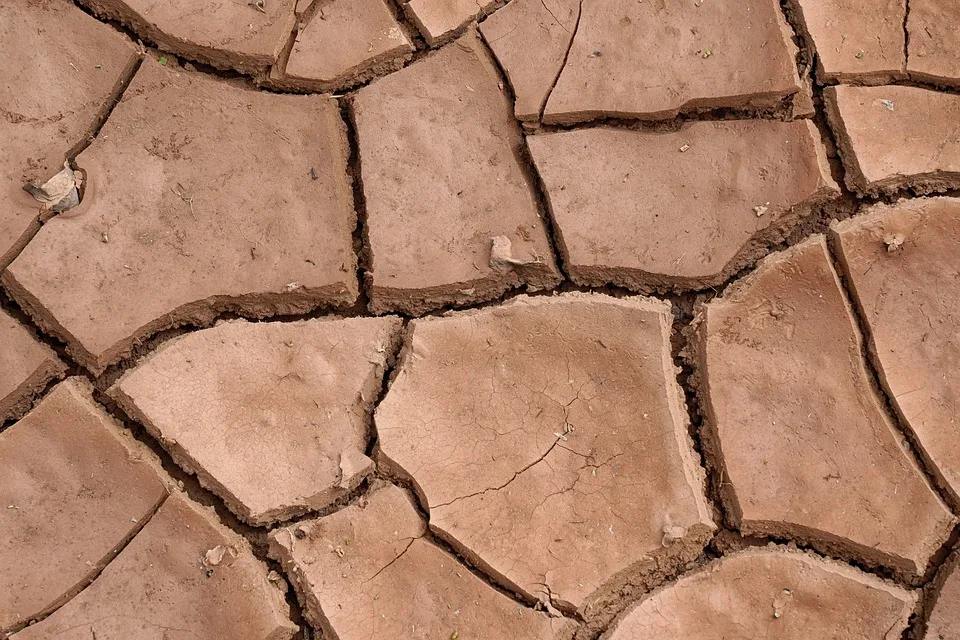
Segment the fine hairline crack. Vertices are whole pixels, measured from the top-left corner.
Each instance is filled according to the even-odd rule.
[[[436,509],[448,506],[457,502],[491,492],[499,491],[507,487],[521,475],[543,461],[557,446],[561,442],[562,438],[558,436],[546,451],[539,457],[514,473],[507,481],[498,486],[486,488],[480,491],[465,495],[456,497],[448,502],[431,505],[431,509]]]
[[[403,557],[415,542],[424,536],[416,536],[418,537],[409,538],[407,543],[403,549],[392,559],[379,569],[367,579],[363,580],[362,584],[366,584],[374,579],[384,571]]]
[[[565,404],[561,405],[564,415],[562,429],[558,432],[554,432],[555,439],[543,454],[517,471],[505,482],[499,486],[491,487],[466,495],[458,496],[447,502],[432,505],[431,509],[448,506],[456,502],[488,493],[502,490],[515,481],[518,477],[545,460],[554,449],[558,447],[586,458],[587,456],[561,445],[560,442],[567,441],[568,435],[574,433],[574,427],[569,420],[569,413],[571,405],[578,400],[582,400],[580,392],[588,382],[584,382],[578,390],[576,396]],[[612,458],[602,464],[607,464]],[[589,464],[581,468],[586,468]],[[598,467],[603,465],[595,465]]]

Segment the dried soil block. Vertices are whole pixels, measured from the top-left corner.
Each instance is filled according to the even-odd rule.
[[[19,417],[29,410],[34,398],[44,390],[48,383],[63,376],[66,366],[49,347],[38,341],[34,335],[6,312],[0,310],[0,392],[0,423],[10,419]]]
[[[960,215],[960,199],[955,198],[909,199],[891,206],[877,205],[865,214],[835,226],[832,234],[854,299],[869,328],[871,353],[893,406],[915,435],[921,452],[942,485],[960,505],[960,428],[953,409],[960,400],[960,346],[955,338],[960,321]]]
[[[912,79],[953,87],[960,87],[960,6],[957,2],[944,2],[940,0],[910,0],[910,11],[906,26],[909,37],[907,69]]]
[[[907,0],[790,0],[806,41],[811,44],[816,55],[818,80],[826,83],[849,82],[882,84],[906,78],[906,55],[904,23]]]
[[[558,297],[519,297],[499,307],[413,321],[398,374],[375,416],[379,437],[378,460],[388,472],[410,477],[430,515],[430,527],[506,587],[567,611],[574,609],[589,620],[610,620],[622,595],[644,587],[699,555],[714,528],[703,492],[703,473],[689,437],[685,406],[671,357],[670,336],[672,316],[669,304],[642,298],[621,300],[601,295],[571,294]]]
[[[664,640],[678,638],[690,640],[711,640],[719,638],[777,638],[781,640],[806,640],[810,638],[842,638],[846,640],[874,640],[899,637],[906,627],[917,599],[914,594],[847,565],[806,553],[782,550],[772,546],[725,557],[652,593],[634,607],[603,636],[603,640]]]
[[[91,585],[50,617],[13,636],[13,640],[78,640],[131,638],[157,640],[169,638],[215,638],[229,640],[289,640],[298,629],[289,619],[289,608],[280,589],[268,579],[266,567],[254,557],[246,540],[221,525],[212,509],[197,506],[179,493],[170,496],[143,529]]]
[[[200,483],[223,498],[231,510],[250,524],[261,525],[325,507],[357,487],[372,470],[373,462],[365,456],[369,415],[401,324],[398,318],[355,318],[282,323],[228,322],[172,340],[127,372],[109,392],[129,414],[137,419],[169,450],[179,465],[198,476]]]
[[[957,123],[960,119],[960,96],[924,89],[902,86],[864,87],[841,86],[827,88],[824,93],[826,111],[830,124],[836,135],[840,155],[846,168],[845,179],[848,187],[860,194],[888,193],[907,188],[919,193],[940,192],[960,187],[960,137],[957,133]]]
[[[493,14],[479,25],[481,33],[507,75],[515,95],[514,109],[517,118],[524,121],[538,120],[566,58],[580,15],[580,0],[513,0],[510,4]]]
[[[129,352],[132,345],[157,331],[186,323],[207,324],[221,311],[231,310],[255,317],[308,311],[319,306],[347,306],[357,300],[356,260],[351,241],[356,220],[347,168],[348,152],[345,131],[336,103],[328,97],[269,94],[146,60],[96,141],[76,159],[90,177],[82,204],[48,223],[2,277],[3,284],[41,326],[64,341],[79,362],[96,373]]]
[[[187,59],[198,61],[222,69],[230,69],[249,74],[260,72],[276,62],[294,27],[296,19],[294,11],[296,0],[268,0],[257,5],[254,1],[185,0],[78,0],[80,4],[90,9],[99,16],[121,22],[144,40]]]
[[[935,601],[933,609],[929,619],[925,636],[925,640],[952,640],[960,637],[960,567],[960,554],[955,553],[949,562],[950,567],[945,579],[940,587],[940,591]]]
[[[839,189],[832,178],[819,132],[811,122],[735,121],[697,123],[671,134],[604,128],[594,128],[530,136],[526,139],[545,186],[555,224],[559,250],[572,280],[584,286],[601,286],[612,283],[638,291],[697,289],[719,284],[763,254],[820,205],[839,196]]]
[[[92,387],[82,378],[71,378],[57,385],[29,414],[0,434],[0,568],[0,636],[54,610],[84,588],[142,526],[143,520],[153,514],[168,494],[159,474],[159,466],[149,453],[123,432],[91,398]]]
[[[834,556],[851,557],[867,564],[887,566],[906,580],[917,580],[948,536],[956,521],[926,481],[886,410],[861,357],[861,336],[831,263],[823,236],[818,236],[764,260],[754,273],[738,282],[698,312],[695,363],[706,425],[704,432],[708,461],[722,476],[721,496],[733,525],[746,535],[768,535],[804,541]]]
[[[784,100],[802,89],[794,60],[796,49],[777,0],[746,0],[742,2],[680,2],[660,0],[610,0],[609,2],[583,2],[580,22],[565,65],[547,102],[543,120],[550,124],[565,124],[606,117],[651,119],[669,119],[681,112],[726,108],[755,110],[774,109],[784,106]]]
[[[272,68],[267,85],[296,91],[332,91],[355,85],[371,78],[397,70],[410,58],[415,48],[382,0],[336,0],[322,3],[322,8],[313,12],[312,18],[298,34],[283,71]]]
[[[9,264],[52,212],[41,210],[41,204],[21,188],[24,184],[35,180],[42,184],[63,168],[64,161],[93,131],[95,126],[106,113],[111,100],[137,61],[133,46],[122,34],[86,15],[68,0],[48,0],[44,2],[13,1],[0,2],[0,86],[5,87],[0,96],[0,168],[0,271]]]
[[[270,534],[270,556],[279,561],[292,580],[309,622],[329,637],[341,640],[365,640],[369,638],[512,638],[547,639],[553,637],[552,627],[559,623],[514,602],[477,578],[454,558],[424,538],[425,526],[405,491],[388,484],[352,505],[325,517],[273,530]]]
[[[406,13],[414,22],[426,41],[431,47],[435,47],[447,41],[456,35],[459,30],[473,20],[493,9],[497,4],[501,4],[505,0],[410,0],[402,5]]]
[[[378,313],[395,309],[416,315],[447,304],[464,304],[493,299],[512,287],[547,288],[560,281],[529,179],[518,158],[523,141],[494,64],[473,30],[456,43],[360,90],[354,102],[372,262],[367,274],[370,279],[371,310]]]

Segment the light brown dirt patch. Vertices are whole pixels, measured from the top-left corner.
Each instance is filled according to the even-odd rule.
[[[823,236],[816,237],[765,260],[760,267],[699,312],[696,365],[704,406],[708,455],[721,478],[721,495],[735,526],[746,534],[781,536],[808,542],[835,555],[851,556],[872,565],[883,565],[914,581],[925,573],[929,561],[946,540],[956,520],[927,483],[878,395],[862,358],[860,334],[832,266]]]
[[[77,158],[89,177],[82,205],[48,223],[2,277],[3,284],[40,325],[63,340],[77,361],[96,373],[129,352],[130,346],[161,329],[190,322],[204,324],[226,308],[256,317],[306,311],[320,305],[347,306],[357,299],[356,261],[351,236],[356,220],[346,168],[348,153],[345,131],[335,102],[328,97],[282,96],[256,91],[147,59],[95,143]]]

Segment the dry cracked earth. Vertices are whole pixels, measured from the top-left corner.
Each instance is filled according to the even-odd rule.
[[[576,639],[960,639],[960,93],[959,0],[99,0],[0,0],[0,611],[0,637],[16,639]]]

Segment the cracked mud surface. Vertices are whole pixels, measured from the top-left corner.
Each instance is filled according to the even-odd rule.
[[[823,1],[595,0],[0,0],[0,132],[0,393],[0,638],[338,640],[377,638],[614,640],[739,637],[960,640],[960,425],[956,421],[960,363],[960,46],[957,3],[920,0]],[[80,203],[64,211],[31,195],[67,164],[79,178]]]
[[[943,545],[956,521],[929,485],[903,445],[902,438],[872,385],[861,351],[861,337],[829,259],[824,236],[816,236],[784,252],[767,257],[754,273],[727,289],[724,295],[705,305],[698,315],[695,363],[708,426],[704,433],[710,466],[721,469],[727,481],[720,493],[734,526],[745,533],[799,538],[824,547],[850,545],[849,553],[867,563],[888,566],[913,578],[923,574],[931,556]],[[889,501],[889,494],[903,497]]]
[[[619,300],[602,295],[568,294],[556,297],[516,298],[502,306],[411,322],[394,381],[374,417],[379,439],[378,460],[385,469],[410,478],[430,516],[430,527],[475,564],[533,601],[545,601],[589,619],[606,614],[612,593],[642,588],[654,568],[665,571],[698,557],[714,528],[703,492],[704,477],[688,435],[685,412],[670,353],[671,310],[668,304],[641,299]]]

